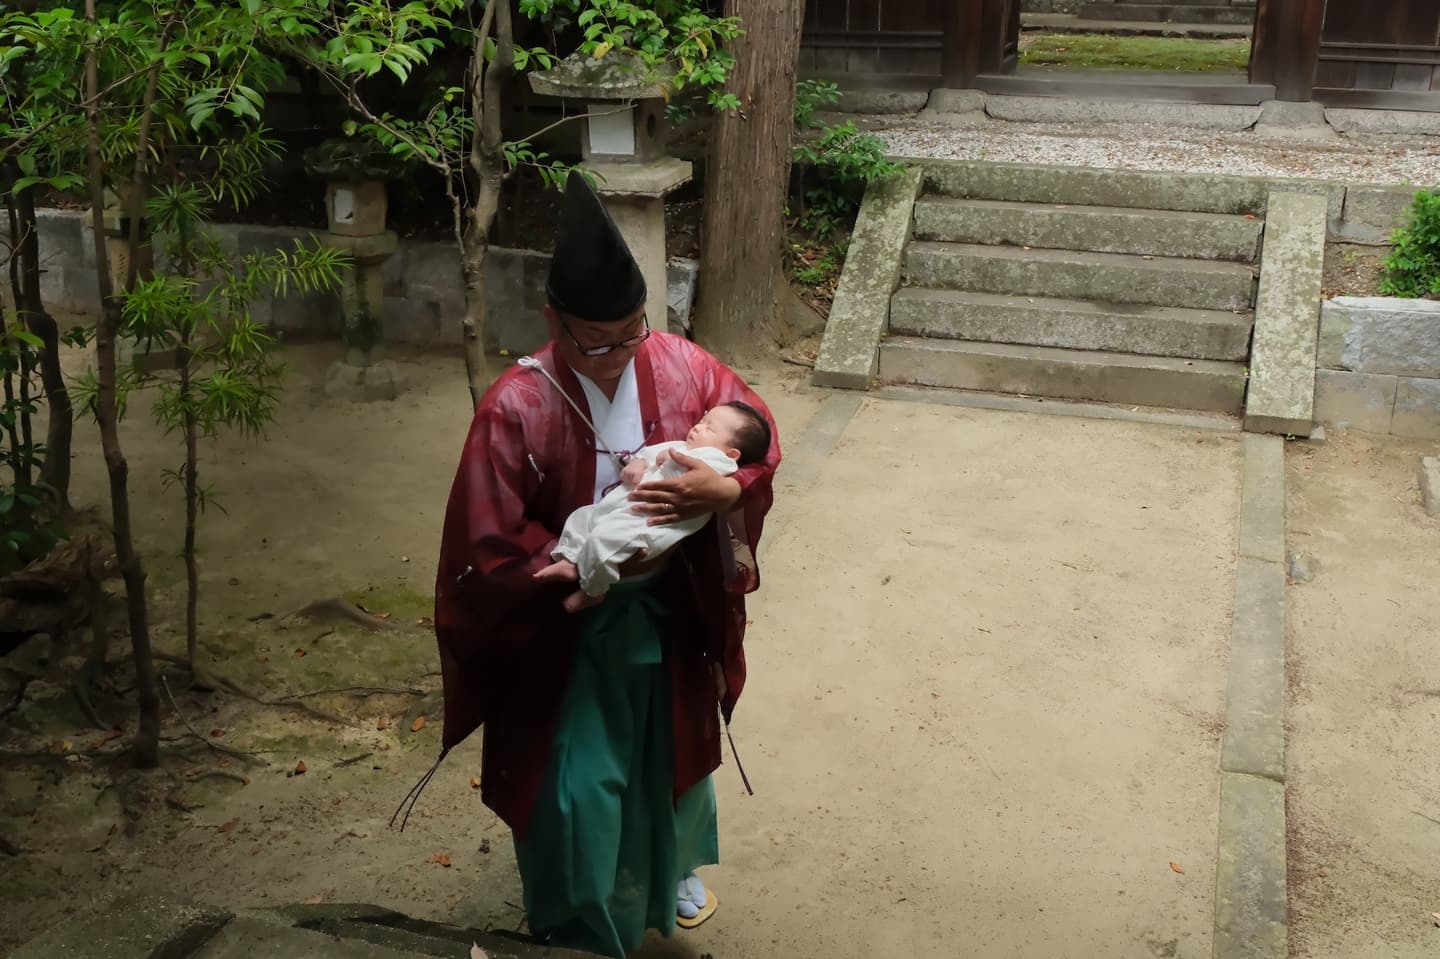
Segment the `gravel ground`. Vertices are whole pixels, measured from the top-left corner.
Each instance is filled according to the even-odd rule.
[[[1251,132],[1222,132],[1138,124],[1056,123],[1015,123],[995,120],[967,121],[936,121],[912,117],[876,117],[863,124],[885,140],[890,154],[910,157],[979,160],[1176,172],[1271,176],[1376,183],[1410,183],[1423,186],[1440,183],[1440,138],[1366,134],[1344,135],[1322,142],[1264,139]]]

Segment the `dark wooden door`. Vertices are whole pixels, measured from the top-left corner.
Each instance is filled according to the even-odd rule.
[[[1434,110],[1440,111],[1440,3],[1435,0],[1329,0],[1325,9],[1314,82],[1316,98],[1332,103]]]
[[[941,54],[946,12],[953,2],[974,2],[970,0],[807,0],[801,64],[802,69],[825,74],[841,73],[907,75],[937,78],[941,72]]]

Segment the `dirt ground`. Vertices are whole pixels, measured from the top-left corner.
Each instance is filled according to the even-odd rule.
[[[646,946],[650,957],[1040,956],[1209,957],[1211,950],[1219,751],[1238,506],[1239,447],[1233,434],[866,399],[828,456],[797,456],[784,468],[761,557],[766,585],[753,603],[752,676],[733,731],[757,796],[746,797],[730,762],[717,774],[724,864],[706,873],[723,907],[700,931]],[[434,643],[423,628],[443,507],[468,415],[460,358],[408,353],[397,357],[412,386],[397,403],[354,407],[319,393],[333,344],[291,348],[292,379],[282,417],[262,446],[221,441],[208,462],[230,513],[205,518],[202,622],[207,668],[234,687],[214,694],[176,689],[178,712],[168,708],[166,769],[142,776],[112,770],[105,757],[124,742],[79,729],[56,696],[23,713],[4,744],[36,755],[5,760],[0,836],[24,850],[5,861],[0,952],[97,899],[131,889],[166,891],[234,907],[306,901],[371,901],[429,918],[514,928],[521,916],[510,841],[471,788],[480,744],[469,742],[443,765],[403,835],[385,828],[391,813],[437,752],[437,722],[410,733],[415,716],[434,713]],[[176,449],[148,423],[140,400],[127,430],[139,527],[155,592],[160,646],[179,650],[178,502],[159,480]],[[804,370],[777,366],[750,377],[774,407],[790,450],[805,449],[805,427],[827,396],[803,386]],[[286,615],[314,598],[351,593],[400,626],[380,634],[318,625]],[[78,463],[77,498],[95,501],[102,488],[97,456]]]
[[[1431,915],[1440,910],[1440,767],[1435,758],[1437,724],[1440,720],[1440,609],[1434,601],[1440,574],[1440,521],[1426,516],[1418,500],[1418,457],[1440,453],[1440,445],[1347,433],[1320,447],[1291,446],[1287,462],[1289,547],[1303,568],[1288,592],[1287,616],[1291,685],[1286,717],[1292,955],[1306,959],[1414,959],[1440,954],[1440,931]]]

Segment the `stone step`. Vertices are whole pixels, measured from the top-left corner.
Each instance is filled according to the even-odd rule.
[[[892,298],[889,325],[890,334],[999,343],[1223,361],[1243,361],[1248,357],[1253,316],[1249,313],[1106,304],[1084,301],[904,287]]]
[[[1249,310],[1253,303],[1255,281],[1251,267],[1242,264],[1168,257],[1142,257],[1137,255],[915,241],[906,248],[904,267],[907,286],[1131,304],[1179,307],[1204,310]]]
[[[1081,8],[1079,15],[1081,19],[1142,21],[1146,20],[1163,22],[1249,24],[1254,21],[1254,8],[1193,4],[1177,5],[1172,3],[1158,4],[1135,2],[1120,3],[1091,3]]]
[[[882,345],[879,362],[879,377],[884,382],[1130,405],[1233,413],[1243,409],[1246,381],[1245,367],[1238,363],[1137,356],[1119,353],[1067,350],[1044,347],[890,336]]]
[[[918,239],[981,244],[999,244],[1103,252],[1253,262],[1258,254],[1263,221],[1251,216],[1063,204],[1043,205],[1002,201],[933,196],[920,198],[915,207],[915,235]]]
[[[1081,205],[1263,216],[1272,184],[1264,178],[1220,175],[1021,164],[963,160],[924,160],[925,193],[956,197],[1035,203]]]

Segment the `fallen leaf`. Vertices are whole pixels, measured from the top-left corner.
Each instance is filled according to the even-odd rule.
[[[250,785],[252,781],[250,777],[242,777],[242,786],[246,786]]]
[[[241,820],[237,817],[230,820],[224,823],[217,828],[217,831],[221,833],[231,833],[238,825]]]
[[[322,894],[316,894],[302,901],[305,904],[320,904],[325,900]]]
[[[472,946],[470,952],[470,959],[489,959],[488,955],[485,950],[480,947],[476,944],[472,942]]]
[[[436,853],[429,861],[433,863],[436,863],[444,867],[451,867],[452,863],[448,855],[441,853]]]
[[[1184,871],[1182,867],[1173,861],[1169,863],[1170,869],[1175,873],[1183,875]]]
[[[433,625],[433,618],[429,616],[421,616],[417,621],[417,625],[426,626]]]
[[[477,789],[481,787],[481,782],[478,777],[472,776],[470,780],[470,785],[472,789]]]
[[[303,760],[298,762],[294,770],[294,775],[304,775],[307,771],[307,766]]]
[[[213,738],[219,738],[224,736],[225,730],[221,728],[215,728],[210,731],[210,736]]]
[[[412,723],[410,728],[412,732],[419,732],[426,724],[426,718],[423,714],[416,717]]]
[[[217,765],[221,768],[228,768],[233,762],[228,758],[224,758],[219,761]]]
[[[392,614],[389,612],[378,612],[371,614],[376,618],[382,620],[389,620]]]
[[[379,730],[384,730],[388,728],[389,724],[389,721],[387,717],[382,717],[377,720],[376,729]]]
[[[297,647],[294,652],[294,656],[297,658],[302,658],[306,655],[306,651],[302,648]]]

